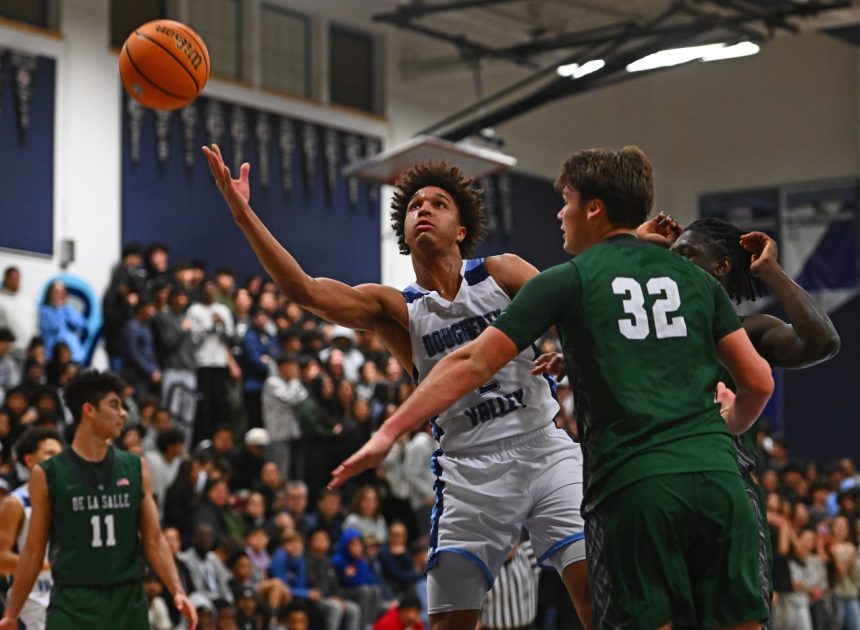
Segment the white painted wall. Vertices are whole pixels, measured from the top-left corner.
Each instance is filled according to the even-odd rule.
[[[496,128],[507,141],[505,150],[518,158],[521,170],[553,178],[563,158],[574,150],[594,146],[640,145],[656,164],[657,204],[687,221],[695,216],[698,194],[709,191],[856,175],[860,166],[860,66],[857,49],[826,36],[812,33],[772,41],[756,57],[675,69],[549,105]],[[55,252],[62,237],[75,239],[78,257],[68,271],[85,277],[100,291],[119,255],[120,213],[120,93],[115,54],[108,47],[108,0],[65,0],[62,13],[62,40],[0,25],[0,44],[58,58],[55,181]],[[299,101],[293,101],[213,78],[204,93],[344,128],[382,135],[390,146],[475,100],[472,78],[468,73],[403,81],[398,67],[399,35],[385,28],[388,123]],[[13,262],[23,269],[23,291],[33,296],[47,277],[59,269],[57,261],[0,250],[0,269]],[[401,287],[413,278],[408,260],[398,254],[387,221],[387,197],[384,193],[381,232],[383,236],[383,281]],[[501,67],[485,74],[486,94],[521,75]],[[303,3],[284,3],[308,11],[327,3],[309,0]],[[331,16],[318,19],[314,29],[322,29]]]

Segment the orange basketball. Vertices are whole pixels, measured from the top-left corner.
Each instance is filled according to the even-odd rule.
[[[210,73],[210,61],[207,49],[201,38],[190,27],[175,21],[163,19],[146,23],[136,29],[126,40],[120,53],[119,67],[121,79],[126,90],[132,97],[148,108],[166,110],[176,109],[186,105],[196,98],[205,85]]]

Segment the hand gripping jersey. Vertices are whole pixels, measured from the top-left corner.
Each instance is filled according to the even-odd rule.
[[[41,613],[43,619],[50,599],[50,595],[53,584],[52,576],[50,571],[41,571],[20,615],[22,619],[29,617],[30,610]],[[28,534],[32,509],[28,485],[24,484],[12,492],[10,497],[20,502],[24,510],[24,520],[17,539],[18,554],[22,552],[25,546]]]
[[[531,374],[532,362],[537,355],[536,346],[527,348],[499,371],[491,380],[462,398],[446,411],[432,421],[434,434],[444,452],[452,452],[524,434],[550,424],[559,409],[555,396],[554,380]],[[415,380],[422,379],[441,358],[475,338],[497,318],[510,302],[510,298],[489,274],[482,259],[464,260],[460,289],[451,302],[413,283],[403,293],[407,301]]]

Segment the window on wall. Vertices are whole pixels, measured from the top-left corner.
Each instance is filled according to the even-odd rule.
[[[308,17],[290,11],[279,6],[263,3],[261,7],[261,39],[262,87],[305,97],[310,95],[309,53],[310,49],[310,22]]]
[[[243,79],[242,30],[242,0],[188,0],[188,23],[202,38],[206,44],[210,56],[212,74],[226,78]]]
[[[374,39],[371,35],[333,25],[329,32],[329,57],[330,99],[332,103],[370,112],[378,113],[380,109],[376,101],[376,82]]]
[[[21,22],[37,27],[55,30],[59,30],[59,0],[0,0],[0,18]]]
[[[128,36],[137,27],[147,22],[167,16],[167,0],[137,0],[133,3],[126,0],[111,0],[110,25],[110,43],[113,48],[121,48]]]

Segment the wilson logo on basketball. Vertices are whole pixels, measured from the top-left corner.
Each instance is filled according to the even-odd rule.
[[[191,41],[174,29],[158,24],[154,29],[158,32],[168,36],[174,38],[176,48],[182,50],[188,58],[193,67],[197,69],[202,62],[203,58],[199,51],[195,49]]]

